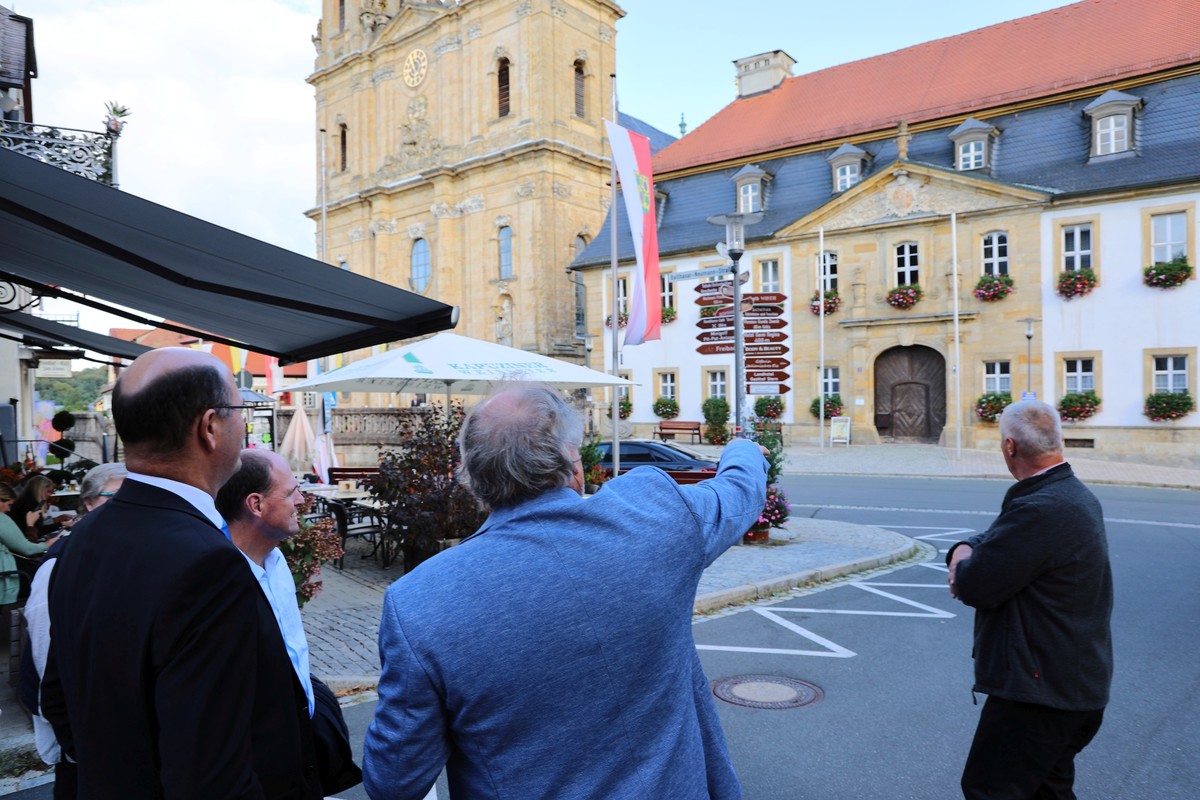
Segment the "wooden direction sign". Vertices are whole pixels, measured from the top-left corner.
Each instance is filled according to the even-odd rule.
[[[790,387],[785,384],[775,383],[756,383],[747,385],[748,394],[767,395],[780,395],[790,391]]]
[[[698,353],[704,355],[734,354],[736,345],[730,340],[726,342],[702,344],[696,348]]]
[[[786,302],[787,296],[781,293],[775,292],[766,292],[764,293],[743,293],[742,298],[757,304],[782,304]]]
[[[782,358],[758,357],[747,357],[745,360],[745,367],[747,371],[770,370],[779,370],[784,369],[790,365],[790,361]]]
[[[720,329],[716,330],[705,331],[697,335],[697,340],[704,342],[733,342],[733,329]]]
[[[732,331],[733,321],[733,316],[730,314],[710,317],[702,318],[697,321],[697,326],[703,329],[728,328]]]
[[[769,305],[754,305],[749,311],[744,313],[744,316],[748,318],[767,318],[781,316],[783,313],[783,308],[779,306]]]
[[[787,326],[787,322],[780,318],[760,318],[758,319],[750,319],[744,320],[744,327],[746,331],[777,330]]]
[[[720,291],[720,287],[727,285],[732,292],[732,279],[717,281],[712,281],[701,283],[694,287],[696,292],[703,293],[711,293],[716,291]],[[745,284],[749,279],[749,272],[742,272],[740,283]]]
[[[787,346],[779,344],[746,344],[744,347],[744,352],[747,357],[754,356],[764,357],[769,356],[782,356],[790,350]]]
[[[785,371],[754,371],[746,370],[746,378],[748,382],[777,382],[789,379],[789,373]]]
[[[732,305],[732,292],[728,295],[721,293],[714,293],[712,294],[704,294],[697,298],[695,302],[699,306]]]
[[[762,344],[780,342],[785,341],[789,335],[782,331],[774,330],[746,330],[744,337],[745,341],[749,344]]]

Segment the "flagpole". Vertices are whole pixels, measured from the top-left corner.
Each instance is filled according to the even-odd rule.
[[[609,143],[610,147],[610,264],[612,275],[611,299],[612,373],[615,377],[620,377],[619,309],[617,257],[618,237],[617,231],[618,219],[617,171],[615,151],[610,133]],[[610,412],[612,423],[612,448],[613,478],[618,477],[620,468],[619,439],[619,387],[614,385],[611,396]],[[616,74],[610,75],[612,83],[612,95],[611,100],[613,125],[619,125]]]
[[[817,291],[820,310],[819,347],[818,403],[819,411],[819,425],[818,436],[821,448],[825,447],[824,425],[825,417],[824,377],[825,371],[825,315],[823,269],[824,251],[824,229],[820,226],[818,233],[818,250],[816,267],[817,275]]]
[[[956,212],[950,212],[952,260],[953,279],[952,283],[953,305],[954,359],[955,401],[956,458],[961,459],[962,455],[962,439],[961,384],[961,366],[960,359],[961,349],[959,335],[960,320],[959,309],[959,284],[957,250],[957,235]]]

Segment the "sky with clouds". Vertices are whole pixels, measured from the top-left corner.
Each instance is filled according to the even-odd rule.
[[[118,149],[120,189],[303,254],[315,254],[315,227],[302,213],[317,204],[313,89],[304,80],[313,70],[315,51],[310,40],[320,16],[321,0],[207,0],[201,3],[154,0],[0,0],[1,4],[33,19],[39,75],[34,82],[35,122],[99,131],[106,101],[117,101],[132,110]],[[938,0],[903,5],[890,0],[862,0],[850,6],[810,0],[758,0],[748,4],[723,0],[625,0],[619,4],[628,14],[617,24],[618,78],[621,109],[677,136],[682,113],[690,130],[734,99],[733,59],[781,48],[797,61],[796,75],[1065,5],[1064,0],[1006,0],[1002,4]],[[84,327],[101,328],[87,316]]]

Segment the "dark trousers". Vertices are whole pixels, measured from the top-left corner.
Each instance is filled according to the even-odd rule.
[[[78,794],[77,789],[77,764],[66,761],[64,756],[62,761],[55,765],[55,778],[53,790],[53,800],[76,800]]]
[[[1074,758],[1092,739],[1102,724],[1103,709],[1091,711],[1066,711],[1028,703],[1015,702],[989,696],[984,706],[961,780],[964,797],[968,800],[1075,800],[1073,785],[1075,775]]]

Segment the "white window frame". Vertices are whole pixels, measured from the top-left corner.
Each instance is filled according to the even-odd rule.
[[[1009,271],[1008,244],[1007,232],[995,231],[984,235],[981,242],[982,250],[982,260],[983,274],[997,276],[1008,275]]]
[[[960,142],[958,149],[958,170],[963,171],[981,169],[986,166],[986,142],[981,139]]]
[[[781,292],[781,287],[779,265],[779,259],[767,259],[759,262],[759,286],[761,292]]]
[[[661,289],[660,296],[662,307],[675,307],[675,290],[673,281],[668,280],[668,274],[661,274],[660,279]]]
[[[858,161],[857,163],[843,164],[836,168],[836,191],[841,192],[853,187],[861,180],[861,165]]]
[[[500,280],[510,280],[513,276],[513,254],[512,247],[513,239],[512,228],[508,226],[501,226],[497,232],[498,276]]]
[[[985,361],[984,366],[984,393],[1011,393],[1011,361]]]
[[[821,292],[834,291],[838,290],[838,255],[836,251],[827,250],[821,254],[821,266],[820,270]]]
[[[823,398],[827,398],[835,394],[840,395],[840,368],[833,366],[826,366],[821,381],[821,390]]]
[[[742,184],[738,188],[738,207],[740,213],[755,213],[761,211],[761,183],[755,179]]]
[[[423,238],[413,240],[410,250],[410,287],[414,292],[423,293],[428,289],[432,276],[432,251],[428,241]],[[422,258],[419,263],[418,259],[418,248],[423,245],[420,254]]]
[[[663,372],[659,373],[658,397],[668,397],[672,399],[677,399],[677,381],[675,372],[672,371],[668,372]]]
[[[1123,111],[1097,117],[1094,124],[1095,134],[1095,152],[1097,156],[1109,155],[1126,151],[1130,149],[1130,139],[1129,130],[1132,115],[1128,112]]]
[[[1066,358],[1064,362],[1064,393],[1081,393],[1095,390],[1095,362],[1093,358]]]
[[[1167,263],[1179,255],[1188,258],[1188,213],[1183,211],[1151,215],[1151,256],[1153,264]]]
[[[708,371],[708,396],[728,399],[728,375],[725,369],[716,369]]]
[[[617,299],[616,306],[619,314],[627,315],[629,308],[628,285],[628,279],[624,277],[618,277],[617,284]]]
[[[1154,393],[1170,392],[1175,393],[1184,393],[1189,391],[1188,380],[1188,364],[1186,355],[1167,355],[1163,356],[1155,355],[1153,363],[1153,371]]]
[[[1094,233],[1093,225],[1088,222],[1079,224],[1065,225],[1061,228],[1062,238],[1063,270],[1068,272],[1092,268]],[[1087,247],[1083,247],[1080,243],[1082,236],[1086,231],[1088,241]]]
[[[920,259],[919,254],[919,245],[915,242],[903,242],[895,246],[896,281],[898,286],[909,286],[919,284]]]

